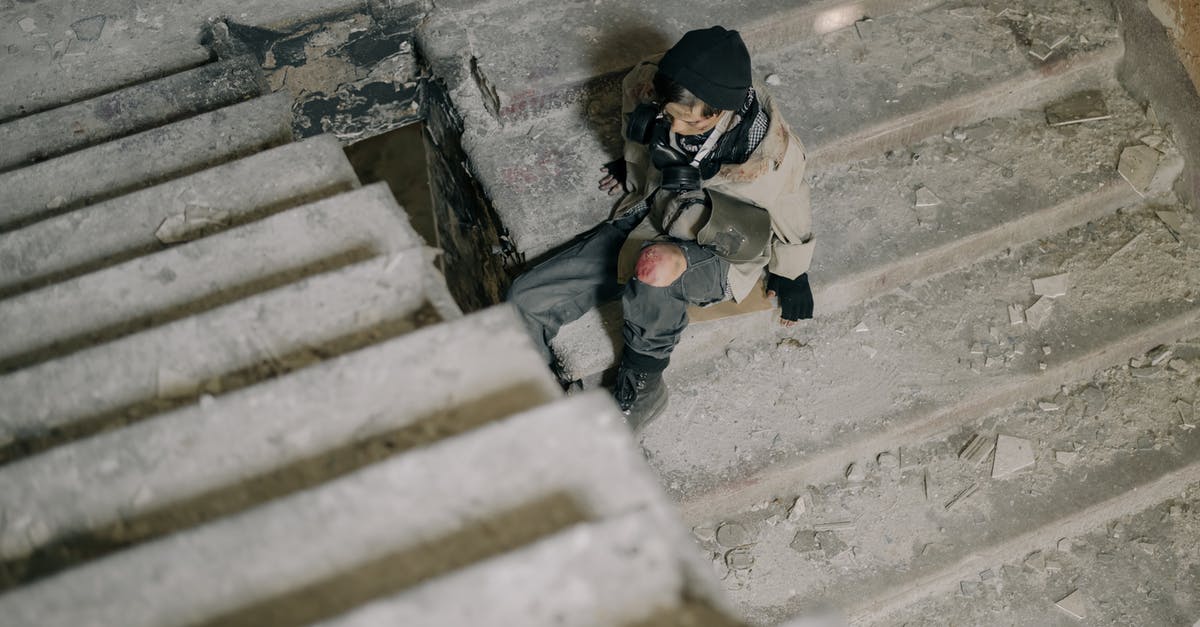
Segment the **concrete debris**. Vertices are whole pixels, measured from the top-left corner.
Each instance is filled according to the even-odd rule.
[[[959,452],[959,459],[973,464],[977,464],[985,459],[995,449],[995,439],[982,436],[978,434],[973,434]]]
[[[693,527],[692,532],[695,538],[701,542],[712,542],[716,540],[716,531],[714,527],[709,525],[703,525],[699,526]]]
[[[718,544],[725,548],[736,548],[748,544],[751,539],[751,535],[749,531],[746,527],[738,523],[723,523],[717,528],[715,538]]]
[[[1050,126],[1061,126],[1108,119],[1112,117],[1108,110],[1101,90],[1088,90],[1071,95],[1064,99],[1048,105],[1045,110],[1047,122]]]
[[[982,595],[983,591],[983,587],[981,583],[972,581],[960,581],[960,589],[963,595],[969,597],[977,597]]]
[[[1118,172],[1140,196],[1145,196],[1148,191],[1157,171],[1161,154],[1156,150],[1144,145],[1137,145],[1125,148],[1120,155],[1118,166]]]
[[[1061,408],[1057,403],[1046,401],[1039,401],[1038,404],[1039,409],[1045,412],[1052,412],[1057,411]]]
[[[1147,104],[1145,111],[1145,116],[1152,126],[1156,128],[1161,128],[1161,124],[1156,112],[1152,104]]]
[[[890,452],[881,452],[876,457],[876,462],[880,469],[885,470],[893,470],[899,467],[899,461],[897,457]]]
[[[1178,212],[1172,211],[1157,211],[1156,215],[1164,224],[1168,231],[1177,242],[1181,240],[1181,232],[1183,229],[1183,221],[1181,216]]]
[[[31,33],[35,31],[37,27],[36,22],[33,18],[27,17],[18,21],[18,25],[22,31],[27,34]]]
[[[56,195],[47,203],[46,208],[50,210],[55,210],[60,208],[66,205],[66,198],[60,195]]]
[[[748,570],[754,565],[754,558],[749,549],[745,547],[739,547],[728,551],[725,555],[725,565],[732,571],[741,571]]]
[[[1182,373],[1186,373],[1190,372],[1190,365],[1186,361],[1179,359],[1172,359],[1167,364],[1168,368],[1176,372]]]
[[[1055,50],[1070,40],[1070,34],[1055,33],[1051,34],[1047,33],[1038,36],[1033,42],[1029,51],[1030,54],[1041,61],[1044,61],[1050,57]]]
[[[773,73],[766,75],[765,80],[766,84],[773,86],[777,86],[782,84],[782,80],[778,74]]]
[[[1034,551],[1026,556],[1023,562],[1025,566],[1033,570],[1038,571],[1044,570],[1046,561],[1042,551]]]
[[[797,497],[788,511],[787,520],[791,522],[798,522],[800,519],[806,512],[807,507],[803,496]]]
[[[815,532],[832,531],[847,531],[855,529],[855,523],[852,521],[836,521],[831,522],[815,524],[813,528]]]
[[[851,482],[861,482],[865,480],[866,476],[864,471],[860,464],[854,463],[850,463],[845,469],[844,474],[847,480]]]
[[[790,545],[791,548],[801,553],[807,553],[819,550],[821,548],[816,536],[815,530],[810,529],[803,529],[796,533]]]
[[[1055,451],[1055,461],[1063,465],[1069,465],[1075,462],[1078,456],[1078,452],[1074,451]]]
[[[865,322],[861,322],[855,327],[854,332],[859,333],[863,333],[870,331],[869,325],[868,327]]]
[[[1160,345],[1151,350],[1147,355],[1149,361],[1149,365],[1154,366],[1158,366],[1171,359],[1174,355],[1173,350],[1169,347]]]
[[[969,350],[970,354],[977,355],[982,355],[986,353],[986,349],[984,347],[981,343],[976,342],[972,344]]]
[[[981,581],[989,581],[995,577],[994,570],[988,569],[983,571],[979,574]]]
[[[815,534],[817,542],[827,558],[833,558],[840,555],[850,547],[836,535],[834,531],[816,531]]]
[[[1025,310],[1026,319],[1031,328],[1036,330],[1041,328],[1050,317],[1053,305],[1051,297],[1040,297],[1036,302]]]
[[[1019,304],[1010,304],[1008,307],[1008,313],[1011,326],[1012,325],[1018,325],[1023,324],[1026,322],[1024,306]]]
[[[184,212],[166,218],[155,232],[156,239],[165,244],[170,244],[183,242],[200,237],[207,229],[224,228],[230,224],[230,212],[204,207],[193,206],[187,208]]]
[[[1097,414],[1105,408],[1107,403],[1107,396],[1101,389],[1095,386],[1088,386],[1081,391],[1080,395],[1086,406],[1086,411],[1092,414]]]
[[[1032,445],[1030,441],[1020,438],[1004,435],[999,435],[996,444],[996,450],[992,470],[992,478],[999,478],[1007,476],[1033,465],[1035,461]]]
[[[916,189],[915,196],[915,207],[929,207],[941,204],[940,198],[926,187],[923,186]]]
[[[1041,349],[1044,355],[1048,355],[1052,354],[1052,347],[1048,345],[1042,345]]]
[[[1035,295],[1044,296],[1051,298],[1055,298],[1063,296],[1067,293],[1069,282],[1069,273],[1063,273],[1038,279],[1033,279],[1032,283]]]
[[[1141,138],[1142,143],[1161,152],[1165,150],[1168,146],[1168,140],[1163,136],[1156,134],[1151,134]]]
[[[71,27],[80,41],[96,41],[101,37],[107,18],[103,15],[97,15],[79,20],[71,24]]]
[[[974,494],[978,489],[978,485],[973,482],[958,492],[948,501],[944,504],[944,510],[950,511],[949,510],[963,500]]]
[[[1145,367],[1137,368],[1132,368],[1130,372],[1133,377],[1147,379],[1156,377],[1162,374],[1161,368],[1150,366]]]
[[[1083,595],[1077,590],[1073,590],[1071,593],[1056,602],[1056,607],[1073,617],[1081,620],[1086,618],[1086,614]]]

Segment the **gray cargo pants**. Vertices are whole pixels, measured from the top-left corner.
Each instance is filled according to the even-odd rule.
[[[687,259],[687,268],[681,277],[667,287],[654,287],[632,278],[624,287],[617,283],[617,261],[627,233],[608,221],[577,237],[563,249],[517,278],[510,288],[506,300],[515,305],[534,340],[549,364],[553,360],[548,345],[563,325],[577,319],[590,309],[618,298],[622,299],[624,316],[623,335],[626,349],[656,360],[667,360],[688,322],[687,305],[706,305],[726,299],[728,263],[694,241],[665,240],[681,247]]]

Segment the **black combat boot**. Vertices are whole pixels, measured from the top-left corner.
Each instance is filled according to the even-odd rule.
[[[665,409],[668,399],[667,387],[662,374],[668,363],[668,359],[655,359],[630,351],[625,351],[618,369],[617,378],[613,392],[615,400],[626,418],[627,424],[635,431],[639,430],[659,415]]]

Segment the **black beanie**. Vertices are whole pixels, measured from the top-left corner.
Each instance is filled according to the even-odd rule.
[[[738,110],[744,102],[752,81],[749,52],[737,31],[727,30],[719,25],[706,29],[688,31],[663,57],[659,63],[658,71],[688,90],[701,100],[718,110]]]

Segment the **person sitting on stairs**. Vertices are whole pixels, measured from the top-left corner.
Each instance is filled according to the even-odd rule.
[[[814,248],[804,150],[764,88],[752,81],[750,55],[738,32],[715,26],[688,32],[667,53],[640,62],[622,81],[624,158],[606,164],[599,188],[611,194],[624,191],[611,219],[582,234],[557,253],[516,278],[507,294],[548,362],[552,361],[549,344],[560,328],[599,304],[620,298],[623,305],[623,347],[613,394],[631,428],[641,429],[664,410],[668,396],[662,375],[688,321],[688,305],[704,306],[731,299],[742,303],[759,284],[766,268],[766,296],[778,298],[784,327],[813,316],[813,300],[807,274]]]

